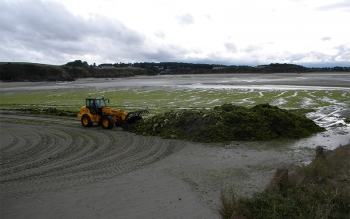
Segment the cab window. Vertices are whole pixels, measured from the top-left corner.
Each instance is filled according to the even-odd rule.
[[[106,105],[104,100],[102,99],[96,99],[96,105],[98,108],[103,107],[107,106]]]

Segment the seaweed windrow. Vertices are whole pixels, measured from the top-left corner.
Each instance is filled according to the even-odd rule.
[[[300,138],[307,137],[314,133],[326,130],[304,116],[296,114],[290,111],[266,104],[262,104],[249,108],[240,106],[236,106],[232,104],[224,104],[211,109],[183,110],[170,111],[147,118],[137,123],[132,127],[131,131],[137,134],[158,136],[165,138],[187,139],[192,141],[203,142],[251,141],[263,141],[281,138]]]
[[[75,117],[77,116],[77,112],[68,110],[64,110],[50,107],[51,108],[46,108],[42,109],[38,108],[31,108],[15,109],[13,110],[24,111],[28,112],[32,114],[38,114],[51,115],[62,116]]]

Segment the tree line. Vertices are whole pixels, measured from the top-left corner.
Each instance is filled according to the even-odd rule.
[[[232,65],[210,64],[193,63],[173,62],[163,62],[153,63],[155,62],[117,63],[105,63],[98,65],[94,63],[90,65],[86,61],[76,60],[60,66],[49,65],[30,63],[0,63],[0,81],[71,81],[80,78],[94,77],[97,78],[106,78],[125,77],[139,75],[177,74],[191,74],[224,73],[296,73],[319,72],[350,72],[350,67],[338,67],[309,68],[299,65],[283,63],[272,63],[268,65],[251,66],[243,65]]]

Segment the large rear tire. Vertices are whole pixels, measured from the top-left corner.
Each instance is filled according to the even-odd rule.
[[[102,118],[101,116],[100,123],[104,129],[112,129],[114,125],[114,121],[112,117],[110,116],[103,116]]]
[[[85,114],[83,116],[82,114],[81,122],[84,127],[91,127],[93,124],[89,116]]]

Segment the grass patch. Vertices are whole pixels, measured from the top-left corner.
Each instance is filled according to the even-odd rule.
[[[218,211],[222,218],[239,218],[243,219],[256,218],[292,218],[330,218],[345,219],[349,218],[350,210],[350,192],[349,188],[350,154],[350,143],[349,145],[338,147],[329,157],[318,157],[309,165],[296,168],[292,173],[288,174],[288,170],[278,169],[274,178],[271,182],[269,186],[264,192],[255,194],[249,198],[236,196],[234,191],[231,187],[227,192],[222,191]]]
[[[326,130],[318,126],[310,119],[268,104],[262,104],[251,107],[236,106],[232,104],[224,104],[211,109],[193,110],[178,110],[170,111],[147,118],[137,123],[132,127],[131,131],[137,134],[159,136],[163,138],[171,138],[186,139],[201,142],[216,142],[239,141],[263,141],[284,138],[299,138],[306,137],[314,133]]]

